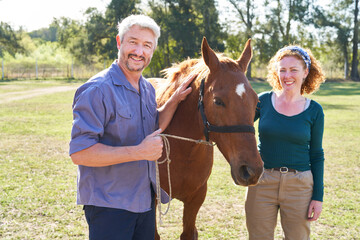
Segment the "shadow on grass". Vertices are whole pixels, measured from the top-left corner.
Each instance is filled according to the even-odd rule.
[[[350,105],[346,105],[342,104],[343,105],[336,104],[338,105],[333,104],[329,104],[322,102],[321,105],[322,106],[324,110],[354,110],[354,107]]]
[[[0,79],[0,83],[5,83],[12,82],[21,81],[23,80],[15,79]]]
[[[351,95],[360,95],[360,82],[330,82],[322,84],[318,92],[314,93],[319,96],[340,95],[348,96]]]

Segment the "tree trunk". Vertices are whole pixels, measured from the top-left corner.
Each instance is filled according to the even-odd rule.
[[[166,49],[165,60],[165,65],[166,67],[170,67],[171,65],[170,55],[169,38],[169,32],[167,26],[166,29],[164,33],[165,39],[165,46],[164,48]],[[168,2],[164,1],[164,7],[166,19],[168,19],[168,10],[167,3]]]
[[[251,38],[252,34],[252,22],[250,10],[251,6],[251,4],[250,0],[247,0],[246,6],[247,8],[247,31],[248,39]],[[251,79],[252,72],[251,63],[253,61],[250,61],[248,67],[246,75],[248,79]]]
[[[344,57],[344,79],[348,79],[349,75],[349,63],[347,53],[347,51]]]
[[[240,17],[240,20],[245,24],[246,28],[246,32],[248,39],[252,37],[252,22],[254,17],[252,16],[251,11],[252,10],[253,10],[252,0],[247,0],[246,3],[246,15],[240,7],[239,2],[238,2],[235,0],[228,0],[234,7],[235,9],[238,13]],[[250,79],[251,79],[251,62],[250,60],[246,74],[247,78]],[[245,18],[246,16],[246,20]]]
[[[341,41],[341,38],[338,37],[338,39],[338,40],[343,52],[344,64],[344,79],[348,79],[349,77],[349,64],[348,47],[348,43],[345,38],[344,40],[346,41]],[[342,34],[340,30],[338,32],[338,36],[341,34]]]
[[[359,77],[358,66],[358,18],[358,13],[359,9],[358,8],[358,4],[359,0],[355,0],[354,22],[354,28],[353,47],[352,65],[351,74],[351,79],[355,81],[360,81]]]

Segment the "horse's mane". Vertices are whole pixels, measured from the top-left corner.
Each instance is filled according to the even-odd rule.
[[[173,64],[173,66],[163,70],[161,72],[165,80],[158,82],[158,86],[156,95],[158,96],[158,103],[160,106],[166,102],[166,101],[173,93],[181,83],[185,80],[187,76],[194,75],[195,77],[194,82],[199,81],[205,78],[209,73],[209,69],[202,58],[197,59],[188,59],[180,63]],[[223,55],[224,54],[216,53],[217,57],[222,64],[224,66],[228,69],[234,71],[238,71],[240,70],[238,66],[234,60]]]

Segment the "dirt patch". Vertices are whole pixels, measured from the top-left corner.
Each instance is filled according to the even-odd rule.
[[[57,86],[59,87],[54,87],[37,89],[26,91],[11,92],[7,93],[1,94],[0,99],[0,104],[4,103],[8,103],[14,101],[26,99],[43,95],[61,92],[70,91],[74,90],[78,88],[78,86]]]

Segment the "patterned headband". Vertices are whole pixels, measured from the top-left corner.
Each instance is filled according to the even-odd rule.
[[[308,69],[310,70],[311,62],[310,56],[308,54],[303,48],[296,46],[287,46],[289,47],[285,47],[279,50],[279,53],[284,52],[282,51],[290,50],[290,51],[298,53],[302,58],[304,61]]]

